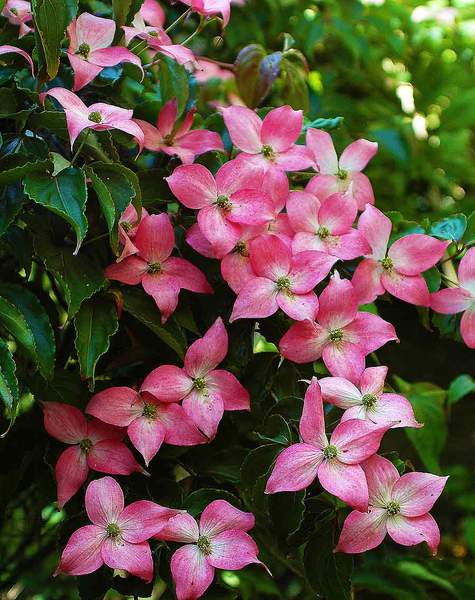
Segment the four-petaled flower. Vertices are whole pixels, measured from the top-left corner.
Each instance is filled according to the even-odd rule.
[[[258,547],[247,532],[254,527],[255,521],[253,514],[239,510],[223,499],[212,502],[204,509],[198,523],[190,514],[180,514],[170,519],[167,524],[155,537],[161,540],[177,542],[185,544],[174,553],[171,560],[171,569],[176,588],[177,600],[195,600],[201,597],[212,583],[216,569],[239,570],[252,563],[262,564],[258,557]]]
[[[297,491],[307,488],[317,477],[324,489],[360,511],[366,511],[368,507],[368,488],[364,472],[360,464],[378,451],[382,436],[392,425],[376,425],[367,421],[352,419],[336,426],[329,441],[326,435],[322,397],[318,380],[313,378],[305,394],[304,405],[299,427],[302,442],[291,445],[281,452],[278,456],[265,489],[267,494],[285,491]]]
[[[390,461],[380,456],[376,455],[368,459],[363,465],[369,489],[369,512],[353,511],[345,520],[336,551],[351,553],[361,553],[374,548],[381,544],[387,532],[396,543],[406,546],[412,546],[425,541],[435,556],[440,540],[440,533],[436,522],[429,512],[440,495],[448,478],[426,473],[413,472],[400,476],[397,470]]]
[[[31,7],[31,3],[24,0],[7,0],[7,1],[2,11],[2,16],[6,17],[11,24],[19,26],[19,39],[35,29],[27,24],[33,19]]]

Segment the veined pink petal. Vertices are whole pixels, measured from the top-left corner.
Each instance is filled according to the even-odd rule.
[[[436,312],[443,314],[455,314],[467,310],[474,301],[472,294],[467,290],[463,288],[446,288],[431,294],[430,306]]]
[[[352,420],[341,423],[336,427],[331,436],[330,443],[339,449],[338,460],[346,464],[359,464],[367,459],[378,451],[382,438],[387,430],[392,426],[390,424],[376,425],[368,421],[358,420]]]
[[[236,508],[227,501],[219,499],[212,502],[204,509],[200,518],[199,526],[201,535],[211,538],[227,530],[239,530],[246,532],[253,528],[255,524],[255,518],[252,513],[242,511]]]
[[[170,57],[177,61],[177,63],[183,65],[189,62],[195,62],[195,56],[192,50],[180,44],[160,44],[160,43],[156,45],[156,50]]]
[[[366,356],[375,351],[390,341],[398,341],[396,332],[392,324],[384,320],[380,317],[371,313],[365,312],[359,312],[354,321],[344,328],[344,338],[357,345]]]
[[[378,400],[374,409],[366,409],[364,417],[374,423],[378,424],[391,423],[393,428],[402,427],[414,427],[419,428],[423,426],[415,418],[412,406],[408,400],[401,395],[389,394],[382,394]],[[352,411],[347,411],[342,418],[342,420],[353,418],[360,418],[349,414]]]
[[[29,54],[23,50],[14,46],[9,45],[5,44],[6,45],[0,45],[0,55],[11,53],[19,54],[29,63],[32,75],[34,75],[34,66],[33,61]]]
[[[186,232],[186,242],[197,252],[203,256],[207,257],[212,259],[217,258],[216,253],[212,245],[209,240],[205,237],[200,228],[198,223],[194,223]]]
[[[154,537],[161,540],[185,543],[193,543],[198,541],[200,533],[198,525],[195,519],[187,513],[182,513],[169,519],[166,524]]]
[[[148,122],[140,119],[132,119],[141,129],[144,135],[144,147],[152,151],[160,151],[163,141],[163,137],[158,129]]]
[[[178,299],[180,287],[174,277],[171,277],[163,273],[158,275],[146,273],[142,279],[142,284],[144,291],[152,297],[160,311],[162,324],[166,322],[169,317],[174,311],[178,304]]]
[[[323,348],[322,355],[325,365],[333,376],[345,378],[356,384],[358,382],[365,365],[365,354],[362,348],[356,344],[349,341],[345,341],[345,336],[342,342],[330,342]]]
[[[460,329],[462,337],[466,345],[470,348],[475,348],[475,308],[472,303],[472,307],[465,312],[462,317],[461,322]]]
[[[62,508],[76,493],[85,482],[89,471],[86,460],[86,455],[81,450],[79,445],[74,445],[63,451],[56,464],[55,471],[57,486],[58,507]]]
[[[345,279],[341,279],[338,273],[335,273],[328,284],[319,297],[320,307],[318,319],[322,326],[329,330],[341,329],[353,321],[357,315],[358,303],[354,289],[350,281]]]
[[[328,175],[322,174],[314,177],[309,181],[305,189],[306,192],[314,194],[319,200],[323,200],[329,196],[340,191],[339,179],[334,175]]]
[[[359,304],[367,304],[374,301],[380,295],[385,294],[385,289],[382,284],[381,278],[384,271],[380,262],[372,259],[364,259],[357,267],[354,273],[351,281],[357,296]]]
[[[235,159],[227,162],[218,169],[215,176],[218,193],[218,195],[223,195],[230,196],[239,191],[246,189],[260,190],[264,188],[263,181],[263,173],[259,171],[255,171],[249,170],[245,167],[244,162],[238,159]]]
[[[325,377],[320,380],[321,393],[324,401],[335,405],[343,409],[348,409],[354,406],[360,406],[362,395],[356,386],[346,379],[339,377]]]
[[[460,262],[458,270],[458,275],[461,286],[470,292],[475,298],[475,248],[470,248]]]
[[[235,146],[246,153],[254,154],[261,152],[262,143],[260,137],[262,124],[261,120],[255,112],[247,108],[238,106],[232,106],[222,109],[224,121],[232,141]]]
[[[231,199],[232,207],[227,217],[230,221],[250,225],[257,225],[262,223],[266,223],[272,220],[274,216],[274,209],[270,197],[258,190],[246,189],[233,193]]]
[[[67,544],[62,553],[60,562],[54,574],[64,573],[75,576],[88,574],[94,572],[102,566],[103,562],[101,554],[101,547],[104,540],[104,532],[102,528],[95,525],[88,525],[79,529],[73,533],[69,539]]]
[[[116,426],[103,422],[97,418],[93,418],[87,422],[88,429],[87,438],[95,444],[95,443],[106,440],[116,440],[121,441],[125,438],[126,432],[125,428]]]
[[[170,276],[174,277],[177,281],[180,287],[180,288],[199,293],[213,293],[213,289],[208,282],[204,274],[194,265],[190,261],[177,257],[169,257],[164,264],[164,272]]]
[[[195,544],[189,544],[178,549],[173,555],[171,561],[171,570],[176,589],[177,600],[196,600],[202,596],[212,583],[214,576],[214,568],[207,561],[205,556]]]
[[[197,427],[207,438],[212,439],[215,437],[218,426],[224,414],[224,403],[218,391],[214,389],[207,388],[203,390],[194,390],[184,398],[182,405],[185,412]]]
[[[173,131],[177,117],[178,110],[177,109],[177,99],[175,98],[165,103],[159,113],[157,123],[157,127],[162,137],[169,135]]]
[[[92,396],[85,410],[88,414],[92,415],[105,422],[113,425],[125,427],[129,425],[133,420],[142,414],[143,410],[143,401],[138,393],[129,387],[112,387],[107,389]]]
[[[146,260],[149,264],[154,263],[161,263],[169,257],[175,245],[175,234],[169,216],[165,213],[145,216],[141,221],[134,239],[134,245],[138,248],[140,256]]]
[[[196,108],[194,107],[186,113],[181,123],[176,130],[176,139],[181,138],[187,134],[190,130],[192,126],[195,113],[196,113]]]
[[[311,167],[313,164],[313,156],[306,146],[295,144],[288,149],[277,154],[275,161],[275,168],[287,171],[299,171]]]
[[[128,428],[128,433],[130,440],[134,446],[140,453],[143,457],[147,467],[159,450],[165,438],[165,427],[158,418],[150,419],[144,416],[140,416],[131,423]]]
[[[291,268],[288,276],[291,282],[291,290],[297,294],[306,293],[310,291],[327,276],[333,266],[337,262],[338,258],[322,252],[314,251],[305,251],[292,255]]]
[[[107,538],[104,542],[101,549],[102,558],[105,564],[113,569],[119,569],[126,570],[127,572],[140,578],[147,582],[151,582],[153,575],[153,561],[149,543],[145,541],[141,543],[130,543],[125,540],[117,540],[113,538]]]
[[[233,223],[228,220],[226,212],[215,206],[208,206],[200,210],[198,216],[198,224],[202,232],[211,244],[217,257],[221,257],[225,255],[233,249],[235,245],[239,240],[240,234],[240,228],[238,224]]]
[[[387,518],[385,509],[371,507],[367,513],[363,513],[358,511],[352,511],[345,521],[335,550],[339,552],[352,553],[362,553],[377,547],[381,544],[386,535],[386,522]]]
[[[290,106],[286,105],[270,111],[265,117],[262,123],[261,136],[261,141],[263,145],[269,145],[275,152],[284,152],[290,148],[296,141],[300,134],[303,123],[303,112],[300,110],[295,111]]]
[[[218,133],[206,130],[199,130],[197,129],[183,135],[179,140],[176,145],[178,149],[186,150],[194,156],[192,157],[212,151],[224,151],[223,143]]]
[[[327,197],[322,202],[318,214],[319,224],[327,228],[332,235],[340,235],[347,232],[352,226],[357,214],[357,206],[354,199],[348,194],[337,193]]]
[[[149,269],[147,262],[137,256],[133,255],[126,258],[119,263],[113,263],[106,268],[104,272],[105,276],[109,279],[116,280],[129,285],[135,285],[141,282],[143,276]]]
[[[351,183],[348,192],[354,199],[357,205],[359,211],[363,211],[367,204],[373,205],[375,201],[373,189],[370,181],[366,175],[362,173],[357,172],[349,175],[348,179]]]
[[[106,48],[112,44],[116,28],[116,24],[113,20],[95,16],[95,15],[85,12],[78,17],[75,23],[75,35],[77,48],[82,44],[87,44],[91,51],[101,48]]]
[[[384,366],[379,366],[377,367],[368,367],[363,373],[360,380],[359,385],[362,395],[371,394],[378,396],[383,392],[385,380],[388,372],[388,367]]]
[[[104,528],[111,523],[117,523],[120,514],[124,508],[124,496],[121,488],[117,481],[110,477],[104,477],[93,481],[88,485],[85,496],[85,505],[88,516],[92,523]]]
[[[44,417],[44,426],[49,435],[64,443],[73,444],[78,443],[87,437],[87,422],[82,412],[77,408],[68,404],[53,402],[43,402],[42,406]]]
[[[368,508],[368,489],[364,472],[360,465],[356,464],[345,464],[336,459],[331,459],[322,461],[318,469],[318,478],[322,486],[325,490],[339,498],[348,504],[353,508],[362,512],[366,512]]]
[[[318,230],[320,225],[318,217],[320,202],[316,196],[307,192],[299,191],[291,191],[286,206],[291,226],[295,232],[307,232],[315,235]]]
[[[284,171],[273,169],[268,172],[261,183],[262,189],[271,199],[273,203],[274,210],[279,212],[282,211],[289,197],[289,181]]]
[[[364,139],[359,139],[347,146],[343,152],[339,160],[339,166],[342,170],[346,170],[352,172],[357,172],[362,171],[377,152],[378,148],[378,144]]]
[[[381,456],[374,454],[362,464],[362,468],[364,469],[368,485],[369,493],[369,504],[375,507],[384,508],[392,500],[392,492],[394,484],[399,480],[400,476],[395,466],[387,459]]]
[[[177,402],[184,398],[189,393],[193,387],[193,382],[183,369],[172,365],[162,365],[149,373],[140,387],[141,392],[148,392],[163,402]]]
[[[256,238],[250,242],[250,258],[252,267],[257,276],[266,278],[275,282],[282,277],[287,277],[291,268],[292,260],[291,252],[288,246],[276,236],[263,235]]]
[[[247,282],[241,289],[234,304],[232,313],[229,321],[232,322],[237,319],[246,318],[265,318],[273,314],[278,310],[277,295],[277,288],[275,283],[267,278],[259,277],[254,277]]]
[[[324,174],[335,175],[338,171],[338,160],[331,136],[327,132],[320,130],[311,128],[307,131],[306,138],[307,147],[313,152],[319,173]]]
[[[329,244],[327,243],[328,239],[324,241],[317,235],[314,233],[304,232],[302,231],[297,233],[292,237],[291,246],[293,254],[297,254],[301,252],[310,251],[316,251],[336,255],[332,252],[330,252]]]
[[[95,65],[105,68],[114,66],[123,62],[127,62],[133,64],[139,68],[143,76],[143,70],[140,58],[135,54],[126,48],[118,46],[101,49],[92,52],[88,58],[89,63]]]
[[[255,275],[251,265],[249,257],[236,252],[231,252],[231,253],[222,258],[220,267],[222,277],[233,291],[238,294],[244,285],[251,277],[255,277]]]
[[[285,491],[299,491],[306,488],[313,482],[316,477],[319,466],[323,460],[323,456],[321,451],[313,445],[300,443],[291,445],[281,452],[278,456],[272,472],[267,482],[265,492],[267,494]]]
[[[165,24],[166,16],[164,10],[156,0],[145,0],[142,5],[140,9],[140,14],[145,22],[155,27],[161,27]]]
[[[141,500],[132,503],[125,507],[121,513],[117,523],[120,528],[123,539],[131,543],[139,543],[145,541],[158,533],[168,523],[169,519],[180,513],[178,510],[168,508],[147,500]]]
[[[316,295],[313,291],[303,294],[304,293],[298,294],[288,293],[284,291],[278,291],[276,298],[278,306],[290,317],[295,320],[300,321],[307,319],[314,319],[318,310],[318,299]]]
[[[183,165],[176,168],[171,175],[166,180],[172,192],[180,202],[189,208],[196,209],[200,209],[211,204],[217,200],[217,189],[215,181],[212,175],[205,166],[193,164],[195,165]]]
[[[301,364],[314,361],[321,357],[324,348],[328,341],[328,332],[315,322],[310,320],[294,323],[284,335],[280,341],[279,346],[280,351],[285,358],[294,362]]]
[[[395,482],[392,492],[392,499],[400,505],[401,515],[408,517],[418,517],[423,515],[431,510],[434,504],[441,494],[449,477],[442,477],[428,473],[413,472],[404,474],[399,480]]]
[[[299,430],[302,440],[307,444],[311,444],[320,447],[327,446],[327,439],[325,433],[325,426],[322,397],[320,385],[316,377],[313,377],[310,384],[305,393],[303,410],[299,424]]]
[[[425,280],[422,275],[408,276],[394,270],[390,272],[383,271],[381,278],[381,282],[383,286],[389,293],[403,301],[419,306],[430,306],[430,293]]]
[[[250,400],[249,393],[242,385],[233,374],[227,371],[218,369],[210,372],[206,378],[208,387],[215,389],[220,395],[223,401],[224,406],[224,410],[250,410]]]
[[[222,362],[226,356],[228,351],[228,335],[221,317],[218,317],[211,327],[207,331],[203,337],[195,341],[187,350],[184,361],[184,367],[186,372],[190,377],[195,378],[203,377],[218,366]]]
[[[122,442],[115,440],[103,440],[93,445],[87,456],[87,463],[90,468],[104,473],[122,475],[129,475],[134,472],[138,472],[145,473],[144,469],[138,464],[129,448]]]
[[[248,534],[243,531],[230,529],[214,536],[211,541],[211,554],[206,557],[207,563],[216,568],[232,570],[239,570],[252,563],[261,563],[257,557],[258,548],[255,542]]]
[[[431,268],[441,259],[450,241],[442,241],[427,235],[421,234],[410,234],[395,241],[389,249],[388,254],[392,261],[395,269],[400,273],[410,276],[416,275]]]
[[[370,250],[370,248],[367,242],[361,233],[356,229],[351,229],[347,232],[339,236],[329,236],[325,241],[325,251],[344,260],[351,260],[367,254]]]
[[[425,541],[428,545],[433,555],[436,555],[438,546],[440,542],[440,532],[437,523],[429,513],[418,517],[405,517],[401,515],[392,516],[387,519],[387,530],[392,539],[399,544],[406,546],[412,546]]]
[[[165,443],[180,446],[192,446],[205,443],[208,441],[200,432],[185,412],[181,405],[174,403],[161,404],[158,417],[165,428]]]
[[[359,219],[358,228],[366,239],[371,247],[373,251],[372,257],[377,260],[381,260],[385,257],[388,243],[392,228],[392,224],[389,218],[376,208],[368,204]]]

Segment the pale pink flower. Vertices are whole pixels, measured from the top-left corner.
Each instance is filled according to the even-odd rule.
[[[218,133],[203,129],[191,130],[195,108],[188,112],[180,125],[176,125],[177,115],[177,100],[173,99],[165,104],[159,114],[156,128],[145,120],[133,119],[141,128],[144,134],[144,145],[148,150],[164,153],[171,156],[177,155],[184,164],[193,163],[196,156],[211,151],[224,151],[222,140]]]
[[[27,24],[32,20],[31,3],[23,0],[7,0],[7,1],[2,11],[2,16],[6,17],[11,24],[19,26],[19,39],[35,29]]]
[[[68,541],[54,575],[62,573],[75,576],[92,573],[105,564],[111,568],[124,570],[148,582],[153,578],[153,561],[148,539],[157,534],[166,526],[168,521],[182,511],[164,507],[147,500],[135,501],[124,508],[124,496],[120,485],[112,477],[104,477],[89,483],[85,496],[86,512],[92,524],[81,527],[72,534]]]
[[[405,427],[411,427],[418,428],[423,426],[416,421],[411,403],[404,397],[398,394],[390,393],[384,393],[384,384],[388,369],[386,366],[365,368],[357,385],[343,378],[337,377],[327,377],[320,379],[320,383],[323,400],[345,410],[340,421],[344,422],[350,419],[359,419],[368,420],[376,424],[390,424],[392,428]]]
[[[343,279],[336,273],[318,298],[320,306],[317,317],[318,322],[307,320],[296,323],[285,333],[279,344],[280,350],[284,357],[296,363],[312,362],[322,357],[325,364],[332,375],[345,378],[356,384],[365,368],[365,357],[388,342],[397,338],[393,325],[378,316],[368,312],[358,311],[358,301],[351,282]]]
[[[239,106],[232,106],[222,109],[223,117],[233,144],[242,151],[238,156],[238,160],[242,161],[247,169],[257,169],[265,172],[273,168],[278,168],[285,171],[297,171],[307,168],[313,164],[313,158],[311,152],[304,146],[295,143],[301,133],[303,122],[303,114],[301,110],[295,111],[289,106],[284,106],[271,110],[263,120],[251,109]]]
[[[207,441],[200,433],[181,406],[175,403],[167,403],[161,402],[146,392],[141,394],[129,387],[112,387],[94,395],[90,400],[86,408],[86,412],[109,424],[127,428],[128,435],[133,445],[143,456],[147,466],[160,449],[162,443],[166,443],[179,446],[190,446],[203,443]]]
[[[145,22],[156,27],[162,27],[165,23],[166,19],[166,15],[164,10],[160,4],[155,0],[145,0],[141,6],[139,13]]]
[[[155,537],[161,540],[177,542],[186,544],[174,552],[171,561],[171,570],[176,589],[177,600],[196,600],[204,594],[214,579],[215,569],[239,570],[250,564],[262,564],[258,558],[258,547],[247,532],[255,526],[254,514],[239,510],[223,499],[212,502],[204,509],[198,523],[190,514],[182,514],[170,519],[167,524]]]
[[[463,312],[460,325],[460,331],[465,344],[470,348],[475,348],[475,248],[470,248],[461,261],[458,270],[459,287],[453,287],[441,290],[431,295],[431,308],[438,313],[447,314],[454,314]]]
[[[224,26],[226,26],[229,22],[231,10],[230,6],[231,4],[231,0],[181,0],[181,2],[192,8],[193,11],[206,17],[210,17],[219,14],[222,16]]]
[[[372,302],[385,291],[402,300],[420,306],[430,306],[430,294],[425,280],[422,273],[435,265],[441,258],[450,242],[442,241],[424,234],[410,234],[397,240],[388,248],[392,225],[390,219],[373,206],[367,205],[359,220],[358,228],[369,244],[372,252],[359,264],[353,276],[352,280],[360,305]]]
[[[313,290],[316,285],[326,277],[338,258],[322,252],[314,251],[301,252],[293,255],[288,245],[276,236],[264,235],[250,241],[250,261],[254,274],[241,288],[234,304],[230,322],[242,318],[263,318],[271,316],[280,308],[294,320],[313,319],[318,309],[318,299]]]
[[[128,256],[139,253],[139,251],[133,243],[133,239],[134,239],[141,221],[149,214],[146,209],[142,207],[141,210],[140,220],[137,211],[133,204],[130,203],[119,219],[119,225],[118,229],[119,235],[119,241],[123,246],[122,251],[116,262],[119,262]]]
[[[228,350],[228,336],[222,320],[218,318],[203,337],[194,342],[188,349],[185,355],[183,368],[172,365],[162,365],[151,372],[145,379],[141,387],[141,392],[148,392],[163,402],[171,403],[183,400],[184,411],[196,426],[210,439],[214,438],[225,410],[249,410],[250,406],[249,394],[231,372],[215,368],[226,358]]]
[[[71,22],[67,29],[70,42],[67,55],[74,72],[74,80],[73,91],[78,91],[93,80],[105,67],[111,67],[124,62],[129,62],[140,68],[143,77],[143,71],[140,58],[125,47],[111,46],[116,30],[116,23],[111,19],[104,18],[85,12]]]
[[[350,260],[370,252],[370,247],[359,230],[351,228],[357,216],[357,206],[351,194],[334,193],[320,202],[316,196],[307,192],[292,191],[287,204],[287,208],[290,224],[296,234],[292,242],[292,252],[301,252],[305,250],[317,250],[331,254],[343,260]]]
[[[427,543],[433,555],[435,555],[440,541],[440,533],[436,522],[429,512],[442,492],[448,477],[441,477],[427,473],[412,472],[401,476],[390,461],[375,454],[362,465],[369,488],[369,512],[353,511],[345,520],[336,551],[348,553],[362,553],[381,545],[387,533],[396,543],[406,546],[412,546],[423,542]]]
[[[41,102],[44,102],[46,96],[49,95],[56,99],[63,108],[65,113],[67,126],[70,139],[71,149],[80,133],[85,129],[92,129],[96,131],[102,131],[116,129],[123,131],[132,135],[142,150],[144,139],[143,132],[137,124],[132,121],[133,111],[121,108],[104,103],[95,103],[87,107],[77,95],[67,89],[55,87],[40,95]]]
[[[145,470],[137,463],[129,449],[122,441],[125,436],[125,429],[107,425],[96,420],[87,421],[82,412],[74,406],[53,402],[43,402],[42,406],[44,415],[44,426],[49,435],[62,442],[70,445],[59,457],[56,466],[56,473],[58,504],[61,508],[76,493],[86,480],[90,469],[110,474],[129,475],[135,471],[146,474]]]
[[[189,261],[171,255],[175,245],[175,234],[169,218],[165,212],[158,215],[147,215],[141,221],[134,238],[134,246],[138,249],[138,253],[127,257],[119,263],[115,263],[108,266],[105,271],[106,277],[130,285],[136,285],[140,283],[146,293],[152,296],[160,311],[163,324],[176,309],[180,290],[184,289],[199,293],[212,293],[212,289],[203,273]]]
[[[266,494],[287,491],[298,491],[306,488],[317,478],[324,489],[358,510],[366,511],[368,506],[368,488],[364,472],[360,464],[377,452],[384,433],[389,429],[390,425],[378,425],[362,420],[350,420],[339,424],[332,433],[329,442],[325,432],[325,426],[323,405],[319,383],[314,376],[304,398],[304,405],[299,427],[301,443],[293,444],[281,452],[278,457],[266,486]]]
[[[0,45],[0,55],[12,53],[18,54],[24,58],[29,64],[31,71],[32,75],[34,75],[34,65],[32,59],[28,53],[21,49],[10,45]]]
[[[337,156],[331,136],[327,132],[316,129],[308,129],[306,138],[307,146],[313,154],[315,167],[319,174],[311,179],[306,188],[307,192],[314,193],[321,201],[336,192],[349,192],[355,200],[359,210],[363,210],[367,202],[374,205],[374,196],[371,184],[367,176],[361,172],[378,150],[378,144],[364,139],[360,139],[350,144],[343,152],[339,160]]]
[[[240,234],[239,224],[256,225],[271,221],[274,215],[272,202],[266,193],[260,190],[260,177],[257,173],[252,176],[244,170],[238,161],[230,161],[222,166],[214,177],[206,167],[196,164],[178,166],[166,180],[171,190],[178,200],[188,208],[199,210],[197,219],[201,232],[211,244],[217,257],[221,257],[231,251],[239,240]]]

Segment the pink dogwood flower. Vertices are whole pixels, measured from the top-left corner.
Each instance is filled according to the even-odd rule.
[[[96,131],[102,131],[116,129],[123,131],[132,135],[137,142],[141,151],[143,147],[144,138],[143,133],[139,126],[132,121],[133,111],[121,108],[104,103],[95,103],[87,107],[77,95],[67,89],[55,87],[40,95],[41,101],[44,102],[46,96],[49,95],[56,99],[63,108],[65,113],[67,126],[70,139],[71,149],[72,149],[75,141],[81,132],[85,129],[92,129]]]
[[[435,265],[441,259],[450,241],[441,241],[425,234],[411,234],[397,240],[388,248],[392,225],[390,219],[373,206],[368,205],[359,220],[358,228],[366,239],[371,247],[372,252],[359,264],[353,276],[352,281],[360,303],[364,304],[372,302],[385,291],[402,300],[420,306],[430,306],[430,294],[425,280],[422,273]]]
[[[195,341],[188,349],[185,355],[183,368],[172,365],[162,365],[152,371],[145,379],[141,387],[141,393],[148,392],[162,402],[171,403],[182,401],[184,411],[196,426],[211,440],[215,436],[224,411],[249,410],[250,406],[249,394],[231,372],[216,368],[226,357],[228,350],[228,336],[222,320],[218,318],[201,339]]]
[[[10,45],[0,45],[0,55],[12,53],[18,54],[24,58],[29,64],[31,71],[32,75],[34,75],[34,65],[32,59],[28,53],[21,49]]]
[[[404,397],[398,394],[390,393],[383,393],[385,380],[388,370],[387,366],[365,368],[357,386],[345,379],[338,377],[327,377],[320,379],[320,383],[323,400],[345,410],[340,421],[344,422],[350,419],[359,419],[368,420],[376,424],[390,424],[392,428],[405,427],[418,428],[424,426],[417,422],[410,402]]]
[[[153,561],[148,539],[157,534],[166,526],[169,520],[181,512],[177,510],[164,507],[148,500],[139,500],[124,507],[124,496],[120,485],[112,477],[104,477],[93,481],[88,485],[85,496],[86,512],[92,524],[81,527],[72,534],[63,550],[59,564],[54,574],[83,575],[94,572],[104,564],[113,569],[121,569],[148,582],[153,578]]]
[[[391,425],[374,425],[368,421],[358,420],[349,420],[338,425],[331,435],[329,442],[325,432],[325,424],[322,398],[319,383],[314,376],[304,398],[304,405],[299,427],[302,443],[292,444],[280,453],[267,483],[265,493],[269,494],[278,492],[303,490],[317,478],[324,489],[358,510],[366,511],[368,506],[368,487],[361,463],[377,452],[382,438]]]
[[[155,537],[161,540],[177,542],[186,544],[174,552],[171,561],[171,570],[176,589],[177,600],[196,600],[204,594],[214,579],[215,569],[239,570],[250,564],[262,564],[258,557],[258,547],[247,532],[255,526],[254,514],[239,510],[224,500],[215,500],[204,509],[198,523],[190,514],[182,514],[170,519],[167,524]]]
[[[143,71],[140,58],[128,49],[120,46],[111,46],[116,30],[116,23],[111,19],[104,18],[85,12],[71,22],[67,29],[70,42],[67,55],[74,72],[74,80],[73,91],[78,91],[89,83],[106,67],[111,67],[124,62],[129,62],[140,68],[143,77]]]
[[[23,37],[34,30],[33,27],[26,24],[33,20],[31,7],[31,3],[23,0],[7,0],[7,1],[2,11],[2,16],[6,17],[11,24],[19,26],[19,38]]]
[[[82,412],[74,406],[53,402],[44,402],[42,406],[44,415],[44,426],[49,435],[62,442],[71,446],[62,452],[56,464],[56,473],[58,504],[60,508],[76,493],[86,480],[90,469],[110,474],[129,475],[134,472],[147,473],[137,462],[128,448],[122,441],[125,436],[125,429],[107,425],[96,420],[87,421]]]
[[[260,170],[266,172],[271,169],[276,168],[286,171],[297,171],[307,168],[313,164],[313,158],[311,152],[304,146],[295,143],[301,132],[303,121],[302,110],[296,111],[289,106],[284,106],[271,110],[263,120],[251,109],[239,106],[232,106],[222,109],[223,117],[233,144],[242,151],[238,156],[238,160],[242,161],[247,168]]]
[[[144,145],[148,150],[164,153],[171,156],[177,155],[184,164],[191,164],[198,155],[211,151],[224,151],[222,140],[218,133],[202,129],[191,130],[195,108],[187,113],[181,125],[176,126],[177,114],[177,100],[173,99],[165,104],[159,114],[156,128],[145,120],[133,119],[141,128],[144,134]]]
[[[210,17],[220,13],[223,20],[223,25],[226,26],[229,22],[231,10],[231,0],[182,0],[180,1],[188,6],[195,12],[206,17]]]
[[[160,311],[163,324],[176,309],[180,290],[184,289],[199,293],[212,293],[213,291],[202,272],[190,262],[184,259],[171,256],[175,243],[175,234],[169,218],[165,212],[158,215],[147,215],[141,221],[134,238],[134,246],[138,249],[138,253],[127,257],[119,263],[115,263],[108,266],[105,271],[106,277],[130,285],[141,284],[145,292],[152,297]]]
[[[139,253],[139,251],[133,243],[133,239],[134,239],[141,221],[149,214],[146,209],[142,207],[141,211],[140,220],[136,209],[131,202],[122,214],[119,220],[119,225],[118,229],[119,235],[119,241],[122,246],[122,251],[116,262],[119,262],[131,255]]]
[[[370,181],[362,172],[371,158],[375,155],[378,149],[378,144],[364,139],[360,139],[350,144],[343,152],[339,160],[336,153],[331,136],[327,132],[312,128],[307,131],[306,142],[314,157],[314,165],[319,174],[311,179],[305,190],[314,194],[321,200],[337,192],[349,192],[355,200],[359,210],[363,210],[367,203],[374,204],[374,195]]]
[[[332,375],[345,378],[353,383],[357,384],[365,367],[365,357],[390,341],[398,339],[393,325],[378,316],[368,312],[358,312],[358,303],[355,291],[350,281],[343,279],[336,273],[321,294],[319,300],[320,307],[317,316],[318,322],[307,320],[296,323],[285,333],[280,342],[279,347],[284,357],[296,363],[312,362],[322,357],[325,364]]]
[[[289,316],[296,320],[313,319],[318,309],[318,298],[312,289],[328,275],[329,271],[338,259],[323,252],[313,251],[301,252],[293,255],[288,245],[276,236],[264,235],[250,241],[250,261],[255,275],[249,279],[241,289],[236,299],[229,322],[242,318],[264,318],[273,314],[280,308]]]
[[[296,234],[292,242],[292,252],[301,252],[307,250],[316,250],[328,253],[344,260],[350,260],[370,252],[370,247],[359,230],[351,228],[357,215],[357,205],[350,194],[334,193],[321,202],[316,196],[307,192],[292,191],[287,204],[287,208],[290,224]]]
[[[458,270],[459,287],[450,287],[431,294],[431,308],[438,313],[447,314],[454,314],[463,312],[460,325],[460,329],[461,335],[466,345],[470,348],[475,348],[475,248],[470,248],[460,262]]]
[[[161,27],[165,24],[166,18],[166,14],[164,10],[157,0],[145,0],[141,6],[139,13],[145,22],[156,27]]]
[[[141,394],[129,387],[112,387],[94,395],[90,400],[86,408],[86,413],[90,414],[104,422],[121,427],[127,427],[127,433],[133,445],[142,455],[147,466],[159,450],[163,443],[181,446],[190,446],[203,443],[207,441],[200,433],[181,406],[175,403],[167,403],[161,402],[151,395],[145,392]]]
[[[362,465],[366,475],[369,491],[369,512],[353,511],[345,520],[336,551],[348,553],[362,553],[381,545],[387,533],[396,543],[406,546],[412,546],[423,542],[427,543],[433,555],[435,555],[440,541],[440,533],[437,523],[429,512],[442,492],[448,477],[442,477],[427,473],[413,472],[400,476],[397,470],[390,461],[375,454]]]
[[[264,192],[260,191],[260,177],[246,174],[237,161],[230,161],[222,166],[214,177],[206,167],[196,164],[178,166],[166,180],[172,192],[181,203],[188,208],[199,210],[197,219],[200,230],[211,244],[217,257],[222,257],[233,249],[240,236],[239,224],[254,225],[269,222],[273,217],[273,208],[271,200]]]

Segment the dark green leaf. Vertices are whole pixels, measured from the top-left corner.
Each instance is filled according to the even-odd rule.
[[[0,338],[0,396],[2,399],[4,404],[10,413],[14,414],[19,398],[18,381],[16,375],[16,365],[13,357],[5,341]]]
[[[427,284],[429,291],[433,293],[439,290],[441,283],[441,275],[439,271],[436,267],[432,267],[432,268],[424,272],[423,276]]]
[[[461,239],[465,232],[467,227],[467,217],[463,214],[455,214],[440,220],[432,224],[429,233],[434,236],[446,240],[457,241]]]
[[[135,15],[139,11],[144,0],[112,0],[113,17],[119,31],[122,26],[130,23]]]
[[[26,198],[20,185],[8,185],[3,187],[0,193],[0,236],[4,234],[14,220],[17,214],[19,213],[26,201]]]
[[[263,47],[257,44],[253,44],[243,48],[239,53],[235,61],[235,69],[236,81],[240,95],[248,106],[253,108],[259,106],[270,92],[273,84],[280,72],[280,65],[282,58],[282,52],[276,52],[268,55]]]
[[[180,116],[184,110],[188,101],[190,91],[189,88],[189,77],[188,73],[184,67],[171,58],[166,56],[162,55],[160,61],[160,91],[163,104],[175,98],[177,99],[178,111],[178,116]]]
[[[14,183],[24,178],[26,175],[37,172],[44,173],[52,163],[48,160],[42,160],[28,161],[22,156],[14,154],[5,157],[0,160],[0,185],[6,185]]]
[[[185,500],[184,507],[191,515],[195,517],[202,512],[205,507],[211,502],[215,500],[222,499],[227,501],[237,508],[240,508],[239,500],[236,496],[225,490],[212,488],[202,488],[190,494]]]
[[[270,515],[274,525],[274,530],[278,536],[285,538],[299,528],[302,520],[305,507],[304,501],[305,491],[288,493],[286,492],[273,494],[269,496],[268,503]]]

